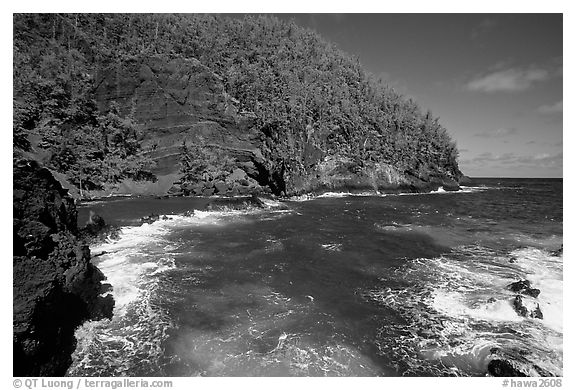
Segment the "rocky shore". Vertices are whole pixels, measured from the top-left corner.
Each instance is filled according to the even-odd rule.
[[[114,301],[108,291],[111,286],[101,283],[106,278],[90,261],[90,250],[77,236],[77,213],[74,201],[62,187],[49,170],[29,159],[14,159],[13,218],[13,348],[14,376],[63,376],[71,363],[71,355],[76,345],[74,330],[85,321],[111,317]]]

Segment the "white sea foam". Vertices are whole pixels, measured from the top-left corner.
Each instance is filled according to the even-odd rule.
[[[522,317],[519,317],[513,308],[511,302],[507,299],[478,303],[471,305],[467,302],[464,294],[460,292],[447,291],[442,289],[437,289],[433,293],[432,307],[442,313],[451,317],[470,317],[478,320],[499,321],[522,321]]]
[[[526,279],[532,282],[532,287],[541,290],[538,300],[543,316],[543,322],[549,327],[559,332],[563,332],[563,256],[556,257],[543,250],[535,248],[524,248],[512,252],[517,264],[526,274]]]
[[[430,191],[430,193],[446,193],[447,191],[445,190],[443,186],[441,186],[436,190]]]
[[[322,244],[321,247],[326,250],[329,251],[337,252],[342,250],[342,243],[330,243],[326,244]]]
[[[414,196],[430,194],[457,194],[479,192],[487,190],[492,187],[476,186],[461,186],[461,189],[456,191],[446,191],[442,185],[438,189],[428,192],[411,192],[389,193],[381,192],[377,190],[360,192],[326,192],[319,195],[313,194],[306,194],[289,197],[287,200],[295,202],[301,202],[308,201],[320,198],[334,198],[357,197],[376,197],[399,196]]]
[[[492,188],[494,187],[480,186],[460,186],[461,189],[455,193],[461,192],[459,193],[469,193],[486,191],[487,190]]]
[[[169,252],[177,248],[173,244],[164,238],[173,231],[184,228],[208,226],[219,226],[245,222],[245,217],[250,214],[263,213],[261,209],[245,210],[205,211],[195,210],[188,215],[163,215],[157,220],[152,223],[144,223],[140,226],[123,227],[120,231],[120,238],[100,244],[92,248],[92,253],[107,252],[98,258],[98,266],[107,278],[108,282],[113,286],[113,295],[116,301],[115,308],[116,313],[122,313],[131,302],[135,301],[146,287],[142,285],[146,276],[151,276],[165,271],[174,267],[174,261]],[[272,210],[282,213],[292,210]],[[270,202],[271,205],[276,206],[276,202]]]
[[[525,248],[499,255],[486,248],[478,246],[462,246],[449,255],[431,259],[418,259],[389,275],[382,277],[384,283],[389,285],[388,279],[401,276],[410,286],[399,289],[385,288],[361,292],[362,296],[366,299],[393,309],[401,313],[408,323],[399,330],[411,334],[402,338],[385,336],[377,344],[384,354],[401,356],[419,354],[425,361],[413,358],[414,372],[411,367],[405,372],[415,374],[423,367],[430,372],[436,369],[430,366],[435,361],[442,361],[442,366],[467,373],[472,366],[479,372],[485,372],[491,350],[494,346],[509,351],[526,350],[531,352],[526,358],[532,363],[556,375],[562,375],[562,257],[551,256],[549,252],[535,248]],[[533,287],[541,290],[540,296],[534,301],[539,304],[544,316],[543,320],[522,317],[515,312],[512,302],[517,293],[508,290],[509,283],[526,278],[532,282]],[[525,368],[537,374],[530,365]],[[511,257],[515,259],[514,263],[508,262]]]
[[[349,192],[326,192],[322,194],[317,196],[319,198],[339,198],[353,196],[353,194]]]
[[[74,362],[69,371],[69,375],[86,374],[98,376],[107,375],[124,375],[148,369],[158,369],[157,359],[163,354],[161,344],[167,336],[167,330],[174,325],[157,302],[158,298],[157,290],[162,287],[162,276],[176,267],[175,257],[178,253],[179,243],[170,240],[170,234],[182,229],[205,228],[247,222],[249,214],[276,214],[277,209],[253,209],[247,210],[201,211],[195,210],[188,215],[163,215],[156,221],[138,226],[122,227],[118,240],[109,240],[92,248],[93,253],[106,252],[94,259],[112,287],[112,294],[115,300],[113,320],[89,321],[82,325],[77,331],[78,346],[73,356]],[[286,215],[281,212],[278,216]],[[275,203],[268,206],[275,207]]]

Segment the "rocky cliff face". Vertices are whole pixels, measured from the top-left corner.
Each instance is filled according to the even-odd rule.
[[[14,245],[13,262],[13,316],[14,376],[63,376],[71,362],[71,355],[75,348],[74,329],[88,319],[100,319],[112,316],[113,300],[112,296],[100,297],[108,289],[100,283],[105,277],[90,261],[90,252],[88,247],[77,240],[77,213],[73,200],[54,178],[48,169],[40,167],[35,161],[20,159],[14,162],[13,223],[13,241]]]
[[[254,114],[238,112],[236,100],[227,94],[221,78],[195,59],[182,59],[140,58],[112,65],[102,70],[97,77],[96,98],[101,109],[106,110],[113,101],[118,104],[123,115],[130,115],[143,129],[143,145],[146,152],[156,163],[153,173],[158,177],[158,182],[144,185],[126,181],[116,188],[116,192],[138,194],[163,194],[167,193],[191,195],[239,195],[252,193],[269,192],[279,195],[293,195],[312,191],[333,190],[425,191],[443,186],[447,189],[458,189],[458,178],[444,172],[398,172],[394,167],[381,163],[355,162],[337,155],[328,155],[312,137],[297,136],[292,134],[276,134],[268,129],[256,128]],[[187,151],[193,174],[183,178],[180,169],[184,147]]]

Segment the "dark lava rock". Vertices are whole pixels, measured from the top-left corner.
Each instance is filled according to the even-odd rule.
[[[552,373],[534,364],[529,360],[530,352],[528,351],[520,351],[514,350],[506,351],[499,348],[492,348],[488,357],[490,360],[487,367],[488,374],[495,377],[525,377],[536,376],[547,377],[554,376]]]
[[[528,375],[518,368],[515,364],[508,360],[500,359],[494,359],[489,362],[488,367],[488,373],[493,376],[498,377],[527,377]]]
[[[522,291],[522,295],[523,294],[536,298],[538,297],[541,291],[538,289],[533,288],[529,288]]]
[[[93,211],[91,209],[89,213],[89,218],[85,226],[79,230],[80,236],[89,240],[93,242],[97,239],[104,239],[111,233],[116,229],[106,224],[105,220],[100,216]]]
[[[512,292],[520,292],[523,290],[531,288],[531,282],[527,280],[522,280],[509,284],[508,287]]]
[[[558,250],[554,251],[551,252],[552,256],[554,256],[558,257],[562,255],[563,253],[563,245],[561,245],[561,246]]]
[[[539,304],[534,301],[530,300],[530,298],[524,297],[521,295],[517,295],[513,302],[513,306],[516,312],[520,315],[524,317],[531,318],[543,319],[543,315],[540,308]]]
[[[541,291],[537,289],[531,287],[531,282],[527,280],[519,280],[521,281],[514,282],[507,286],[510,291],[518,293],[536,298],[538,297]]]
[[[250,208],[264,208],[265,204],[255,195],[251,195],[253,196],[230,198],[219,198],[211,200],[206,206],[206,210],[242,210]]]
[[[148,216],[143,217],[140,219],[142,223],[146,223],[151,224],[160,219],[160,216],[157,214],[151,214]]]
[[[76,346],[74,330],[85,321],[111,317],[114,303],[112,296],[100,297],[104,290],[101,281],[106,278],[90,261],[90,249],[78,240],[77,213],[73,200],[49,171],[34,161],[19,158],[14,164],[13,223],[13,372],[13,376],[63,376],[71,363],[71,355]]]

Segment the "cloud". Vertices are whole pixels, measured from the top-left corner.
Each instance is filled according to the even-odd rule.
[[[497,129],[474,134],[475,137],[490,138],[501,138],[517,134],[518,133],[518,129],[514,128],[499,128]]]
[[[475,78],[466,84],[466,89],[477,92],[493,93],[496,92],[517,92],[526,90],[530,88],[535,84],[550,79],[552,75],[550,71],[546,69],[533,67],[528,69],[513,68],[495,71]]]
[[[550,169],[562,167],[563,157],[563,153],[561,152],[554,154],[542,153],[534,155],[517,155],[513,153],[507,153],[496,155],[490,152],[485,152],[473,158],[460,161],[460,165],[474,167],[482,165],[489,165],[495,167],[502,166],[521,168],[527,168],[531,167],[536,168],[545,168]]]
[[[487,17],[487,18],[482,19],[476,26],[474,26],[471,32],[470,37],[472,39],[476,39],[480,36],[493,30],[497,23],[495,19]]]
[[[537,108],[536,112],[543,114],[553,114],[562,113],[563,111],[563,101],[559,101],[549,105],[543,105]]]

